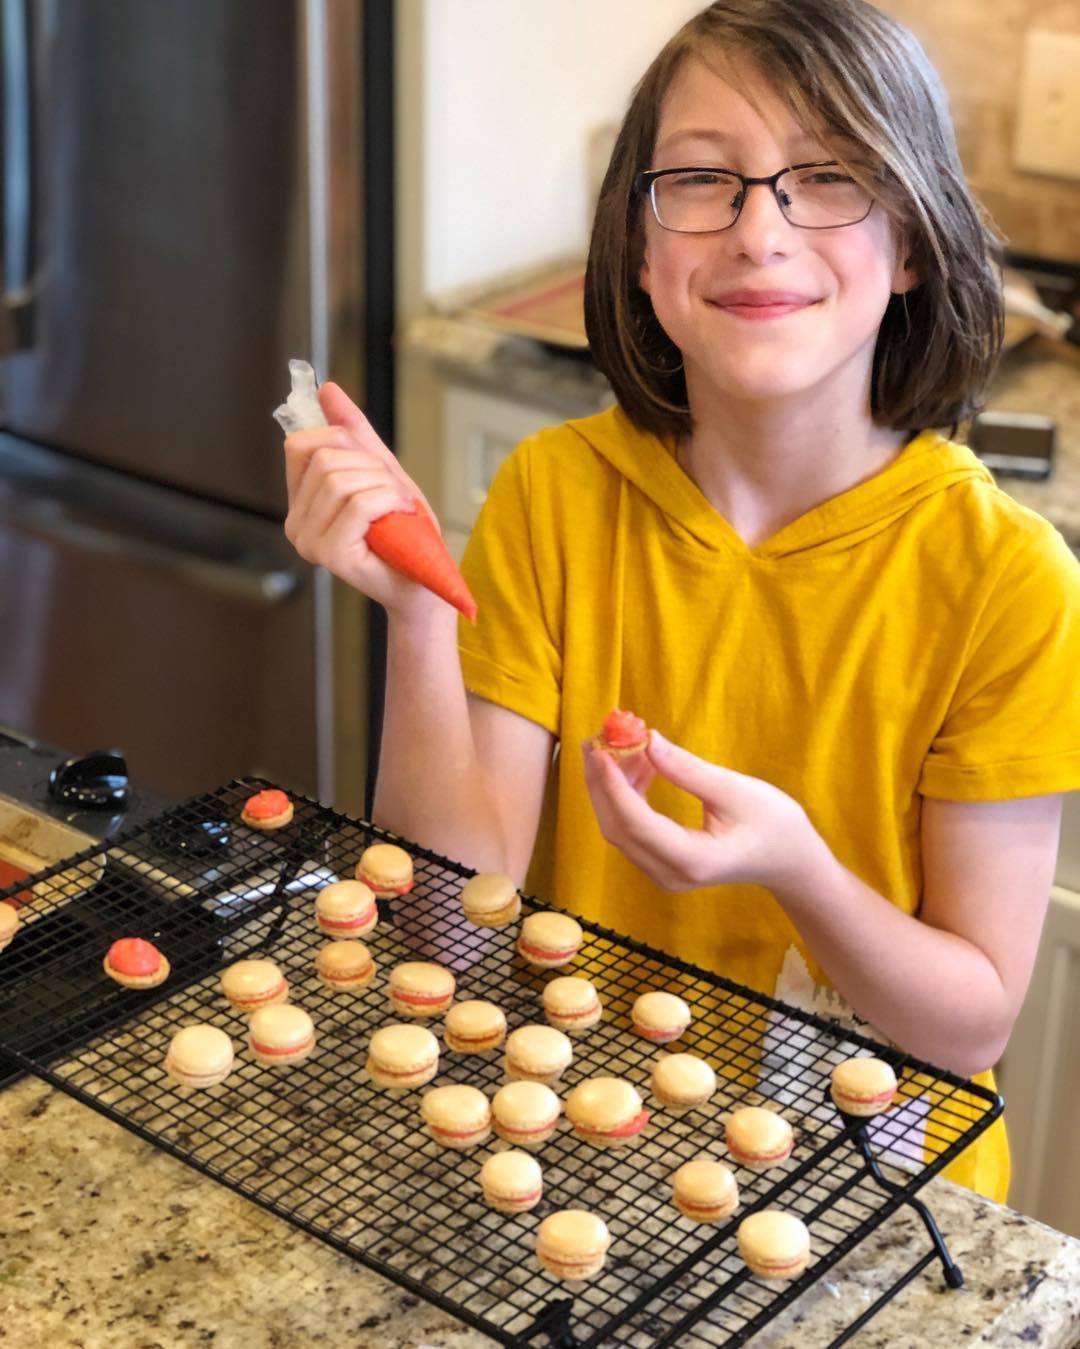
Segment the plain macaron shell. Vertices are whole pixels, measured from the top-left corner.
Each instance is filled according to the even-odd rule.
[[[774,1111],[761,1107],[743,1107],[733,1112],[726,1125],[726,1141],[729,1152],[738,1163],[752,1169],[763,1170],[782,1162],[789,1156],[793,1145],[793,1131],[791,1125]]]
[[[522,1146],[537,1146],[551,1137],[556,1130],[561,1112],[561,1103],[556,1093],[544,1084],[523,1080],[509,1083],[501,1088],[492,1099],[491,1108],[496,1133],[507,1141]]]
[[[606,1147],[627,1146],[638,1138],[648,1119],[639,1094],[632,1084],[622,1079],[601,1076],[588,1079],[576,1086],[566,1099],[565,1111],[576,1133],[597,1146]]]
[[[330,988],[348,991],[367,987],[375,975],[376,965],[367,946],[362,942],[354,940],[331,941],[316,954],[316,971],[320,981]]]
[[[8,903],[0,903],[0,950],[4,949],[13,940],[21,925],[21,921],[14,907]]]
[[[480,873],[468,880],[461,889],[460,897],[464,912],[469,921],[478,926],[499,927],[513,921],[519,915],[521,906],[520,896],[512,878],[502,873]]]
[[[253,959],[236,962],[221,973],[221,991],[234,1008],[241,1011],[254,1011],[257,1007],[288,1001],[288,982],[279,967],[272,961],[264,959]]]
[[[603,1014],[602,1004],[594,985],[587,979],[577,976],[559,976],[545,984],[542,997],[545,1013],[551,1025],[566,1033],[579,1033],[590,1028],[599,1022]]]
[[[315,1029],[311,1018],[304,1010],[289,1003],[280,1003],[258,1008],[252,1015],[249,1025],[249,1045],[257,1061],[266,1066],[290,1066],[307,1058],[315,1047]]]
[[[684,1000],[670,993],[659,991],[652,991],[641,995],[636,999],[631,1014],[635,1032],[655,1043],[665,1043],[680,1037],[688,1027],[692,1018],[691,1010]]]
[[[421,1018],[441,1015],[452,1001],[457,982],[451,971],[434,962],[411,961],[398,964],[391,970],[388,990],[392,1006],[400,1013]]]
[[[439,1044],[432,1032],[424,1027],[409,1023],[385,1026],[374,1032],[369,1043],[366,1070],[376,1085],[393,1090],[406,1090],[425,1084],[436,1075],[439,1059]]]
[[[568,963],[578,954],[584,939],[584,933],[579,923],[569,915],[551,911],[546,911],[529,915],[523,920],[517,943],[517,950],[528,963],[540,968],[553,968]]]
[[[892,1066],[879,1058],[857,1057],[834,1066],[831,1077],[831,1093],[835,1104],[845,1113],[859,1117],[869,1117],[886,1110],[891,1106],[898,1088],[897,1080]]]
[[[573,1060],[573,1048],[569,1038],[562,1032],[547,1025],[531,1024],[519,1028],[512,1032],[506,1042],[505,1068],[507,1076],[520,1080],[538,1081],[550,1084],[558,1079]]]
[[[490,1155],[481,1168],[480,1181],[486,1203],[498,1211],[509,1214],[525,1212],[535,1207],[542,1197],[542,1169],[534,1157],[521,1151],[512,1150]]]
[[[706,1103],[715,1092],[717,1084],[715,1071],[702,1059],[690,1054],[665,1054],[656,1060],[651,1077],[651,1090],[654,1097],[668,1109],[686,1109]]]
[[[764,1210],[750,1215],[739,1225],[738,1234],[739,1253],[755,1275],[766,1278],[788,1280],[798,1277],[805,1269],[809,1261],[810,1249],[810,1233],[804,1223],[794,1215],[778,1210]]]
[[[542,1267],[556,1277],[569,1281],[578,1281],[592,1277],[602,1268],[611,1239],[606,1225],[600,1217],[581,1209],[560,1210],[544,1219],[537,1230],[536,1253]]]
[[[316,921],[321,931],[336,939],[353,939],[367,935],[377,926],[378,916],[374,892],[366,885],[356,880],[342,880],[327,885],[316,895]]]
[[[674,1203],[683,1215],[693,1221],[712,1223],[732,1215],[738,1207],[739,1198],[736,1177],[724,1163],[703,1156],[685,1163],[673,1174],[672,1181]]]
[[[412,858],[405,850],[396,845],[384,843],[370,845],[363,853],[355,869],[356,880],[366,884],[377,895],[388,898],[407,893],[412,889],[414,876]]]
[[[234,1063],[233,1045],[228,1035],[222,1029],[209,1025],[199,1024],[183,1028],[173,1036],[165,1060],[165,1071],[177,1082],[186,1087],[206,1087],[216,1085],[226,1078]]]
[[[451,1085],[431,1089],[421,1098],[421,1115],[436,1142],[455,1149],[466,1149],[485,1141],[490,1135],[491,1113],[490,1105],[485,1095],[477,1088],[465,1085]]]
[[[496,1004],[480,999],[468,999],[451,1005],[447,1010],[444,1026],[444,1039],[448,1049],[461,1053],[487,1053],[497,1048],[505,1038],[507,1026],[505,1015]]]

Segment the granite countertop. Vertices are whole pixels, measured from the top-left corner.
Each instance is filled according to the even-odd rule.
[[[274,1217],[37,1079],[27,1078],[0,1093],[0,1126],[4,1135],[5,1181],[0,1201],[0,1344],[23,1349],[49,1344],[84,1349],[178,1349],[208,1344],[218,1349],[295,1349],[309,1345],[395,1349],[483,1349],[495,1342]],[[935,1262],[851,1341],[859,1349],[938,1349],[944,1345],[1072,1347],[1080,1340],[1080,1243],[938,1178],[921,1190],[966,1277],[963,1290],[945,1290]],[[752,1342],[766,1349],[819,1349],[928,1247],[917,1216],[902,1209]]]

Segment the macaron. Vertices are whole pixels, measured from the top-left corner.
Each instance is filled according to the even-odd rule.
[[[737,1235],[739,1253],[752,1272],[760,1277],[773,1280],[791,1280],[803,1273],[809,1263],[810,1251],[810,1234],[805,1224],[796,1216],[780,1210],[763,1210],[750,1215],[740,1223]]]
[[[581,1209],[566,1209],[552,1214],[543,1220],[537,1231],[536,1252],[539,1262],[544,1269],[558,1279],[569,1281],[585,1280],[597,1274],[603,1266],[611,1240],[606,1224],[600,1217]]]
[[[561,1112],[561,1101],[551,1088],[541,1083],[525,1080],[512,1082],[504,1086],[494,1095],[491,1105],[495,1133],[514,1146],[537,1147],[554,1136]]]
[[[0,951],[6,948],[14,938],[21,924],[19,917],[14,907],[8,903],[0,903]]]
[[[603,1015],[602,1003],[594,986],[588,979],[576,976],[560,976],[551,980],[545,985],[542,996],[545,1015],[550,1025],[566,1033],[580,1034],[598,1023]]]
[[[649,1113],[643,1109],[641,1097],[635,1088],[625,1080],[602,1076],[588,1079],[574,1088],[566,1099],[565,1109],[575,1134],[598,1147],[615,1148],[629,1145],[637,1139],[648,1122]]]
[[[600,734],[596,739],[597,746],[617,758],[627,758],[644,750],[648,744],[649,734],[648,727],[644,721],[628,710],[615,708],[606,717]]]
[[[504,1066],[506,1076],[514,1080],[524,1080],[553,1085],[572,1062],[573,1048],[568,1036],[552,1027],[537,1024],[519,1027],[510,1034],[506,1042]]]
[[[242,810],[241,818],[244,823],[252,827],[263,830],[273,830],[284,826],[291,822],[294,814],[294,808],[292,803],[284,792],[277,789],[267,789],[259,792],[248,798]]]
[[[380,1028],[371,1036],[365,1068],[370,1078],[379,1087],[392,1090],[408,1090],[424,1085],[435,1077],[439,1060],[439,1044],[433,1033],[424,1027],[413,1024],[392,1024]]]
[[[418,1018],[437,1017],[447,1010],[454,996],[456,981],[451,971],[434,962],[405,962],[395,966],[390,973],[388,991],[392,1007],[398,1014]]]
[[[468,880],[461,889],[460,898],[466,918],[476,926],[495,928],[501,927],[515,920],[520,915],[521,897],[511,877],[501,873],[480,873]]]
[[[288,982],[276,963],[268,959],[249,959],[234,963],[221,973],[221,991],[234,1009],[242,1013],[252,1013],[259,1007],[288,1001]]]
[[[681,1165],[672,1177],[673,1203],[686,1218],[699,1223],[715,1223],[732,1215],[738,1207],[739,1199],[737,1180],[731,1170],[721,1162],[707,1157],[699,1157]]]
[[[557,968],[573,960],[582,946],[584,935],[580,924],[569,915],[551,911],[544,911],[527,916],[522,924],[517,943],[517,950],[528,963],[538,968]]]
[[[702,1059],[690,1053],[663,1054],[655,1062],[651,1078],[651,1092],[654,1098],[671,1113],[682,1112],[705,1104],[714,1094],[717,1084],[715,1071]]]
[[[534,1157],[519,1151],[512,1150],[490,1155],[481,1168],[480,1181],[485,1201],[490,1207],[504,1214],[523,1213],[537,1206],[542,1196],[542,1170]]]
[[[378,914],[375,895],[366,884],[354,880],[342,880],[328,884],[316,895],[316,921],[320,930],[336,939],[356,939],[367,935],[377,926]]]
[[[447,1009],[444,1027],[444,1039],[447,1049],[461,1053],[484,1054],[497,1048],[503,1043],[507,1029],[506,1017],[500,1008],[492,1002],[478,999],[470,999],[454,1003]]]
[[[631,1017],[634,1029],[637,1034],[657,1044],[668,1043],[680,1037],[687,1030],[692,1018],[692,1012],[684,1000],[670,993],[659,991],[643,993],[634,1002]]]
[[[320,949],[315,958],[316,975],[324,985],[337,991],[356,991],[369,986],[376,972],[376,964],[368,948],[363,942],[352,940],[331,941]]]
[[[899,1085],[893,1069],[886,1061],[869,1057],[856,1057],[835,1065],[831,1077],[831,1093],[833,1101],[844,1114],[861,1117],[869,1117],[887,1110],[894,1100]]]
[[[250,1020],[248,1042],[255,1059],[264,1066],[289,1066],[302,1062],[310,1055],[315,1046],[315,1031],[311,1017],[302,1009],[287,1002],[259,1007],[252,1015]]]
[[[432,1137],[444,1146],[458,1150],[464,1150],[482,1143],[491,1135],[491,1109],[487,1098],[482,1091],[472,1086],[455,1084],[431,1089],[421,1098],[421,1115]]]
[[[784,1161],[790,1156],[793,1146],[793,1127],[776,1112],[762,1107],[743,1107],[731,1113],[726,1126],[726,1145],[733,1159],[740,1164],[756,1171],[763,1171]]]
[[[375,895],[382,898],[390,898],[408,893],[413,888],[414,876],[412,857],[405,850],[396,845],[385,843],[377,843],[368,847],[362,854],[355,870],[356,879],[368,886]]]
[[[106,974],[122,986],[133,989],[144,989],[159,986],[170,975],[170,963],[161,951],[150,942],[140,938],[121,938],[111,945],[103,961],[103,967]],[[0,909],[10,907],[1,904]]]
[[[164,1062],[165,1071],[178,1085],[194,1088],[210,1087],[223,1082],[233,1067],[234,1059],[233,1045],[229,1037],[222,1029],[206,1024],[197,1024],[185,1027],[173,1035]]]

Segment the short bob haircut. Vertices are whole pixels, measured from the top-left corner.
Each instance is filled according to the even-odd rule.
[[[749,58],[789,107],[802,129],[818,134],[903,231],[920,283],[904,296],[891,296],[879,331],[872,367],[871,416],[880,425],[905,432],[947,426],[950,436],[981,407],[1000,352],[1004,325],[1000,279],[1001,241],[966,188],[944,90],[913,34],[864,0],[715,0],[667,43],[638,84],[614,147],[596,210],[587,266],[585,298],[586,327],[593,357],[632,422],[665,438],[684,435],[692,425],[680,353],[659,324],[648,296],[637,283],[644,249],[644,201],[634,191],[635,176],[650,168],[662,101],[684,61],[734,55]],[[852,141],[862,148],[850,163]]]

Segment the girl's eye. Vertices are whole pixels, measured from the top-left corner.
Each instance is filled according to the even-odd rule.
[[[690,187],[695,186],[714,187],[730,181],[723,175],[701,172],[699,173],[672,176],[672,180],[678,187]]]

